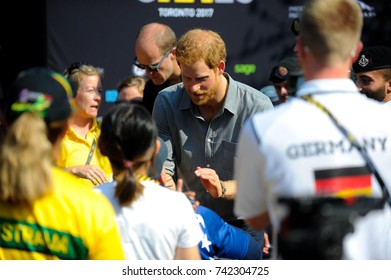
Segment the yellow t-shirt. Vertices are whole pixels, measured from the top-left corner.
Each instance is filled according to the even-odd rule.
[[[94,259],[113,259],[117,260],[125,258],[121,245],[119,232],[116,224],[114,211],[110,203],[104,196],[81,184],[76,177],[60,169],[53,168],[54,189],[52,193],[34,202],[32,206],[26,206],[14,205],[0,202],[0,259],[12,259],[16,260],[23,259],[64,259],[71,260]]]
[[[63,138],[58,159],[57,166],[61,168],[67,168],[75,166],[85,165],[92,147],[93,142],[95,138],[96,143],[93,155],[90,162],[90,165],[96,166],[102,169],[106,175],[107,179],[111,181],[112,175],[112,170],[110,162],[107,157],[102,155],[98,147],[97,143],[100,133],[100,127],[95,118],[92,126],[85,139],[79,136],[72,128],[68,128],[65,137]],[[90,180],[82,178],[78,179],[82,181],[88,186],[93,187],[94,185]]]

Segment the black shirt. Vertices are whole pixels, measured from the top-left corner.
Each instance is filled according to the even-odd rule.
[[[164,84],[159,85],[155,85],[152,81],[153,80],[148,80],[145,86],[144,90],[143,103],[150,113],[152,114],[152,112],[155,100],[159,92],[164,89],[170,85],[168,80],[163,83]]]

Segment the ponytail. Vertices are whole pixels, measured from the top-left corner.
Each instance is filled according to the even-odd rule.
[[[120,176],[116,176],[117,185],[115,191],[115,195],[118,199],[121,206],[129,205],[140,197],[143,193],[144,187],[136,177],[131,167],[122,171]]]
[[[45,123],[41,117],[31,112],[25,112],[7,129],[0,153],[0,200],[14,204],[23,203],[30,203],[37,199],[42,197],[51,191],[52,185],[52,175],[51,170],[53,165],[52,146],[47,136],[47,128]]]

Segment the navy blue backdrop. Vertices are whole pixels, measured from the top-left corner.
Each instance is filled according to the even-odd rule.
[[[282,58],[293,53],[294,37],[290,30],[291,20],[299,15],[304,0],[276,0],[272,1],[254,0],[98,0],[91,1],[68,0],[26,1],[23,9],[16,3],[1,2],[1,29],[0,71],[3,88],[16,73],[26,67],[37,65],[46,65],[58,71],[62,71],[75,61],[83,61],[105,68],[105,99],[113,98],[113,91],[118,81],[130,74],[137,74],[132,65],[134,57],[134,39],[139,28],[144,24],[155,21],[171,25],[178,37],[189,28],[200,27],[217,31],[226,42],[228,55],[227,60],[227,71],[236,79],[257,88],[265,86],[271,68]],[[364,27],[362,39],[365,45],[385,44],[391,46],[391,2],[380,0],[363,0],[358,2],[362,8],[364,16]],[[101,113],[102,115],[111,104],[104,101]]]

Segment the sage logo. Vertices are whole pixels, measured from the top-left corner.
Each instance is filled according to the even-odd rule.
[[[254,1],[252,0],[140,0],[138,1],[144,3],[148,4],[151,3],[156,2],[160,4],[174,3],[177,4],[193,4],[197,3],[204,4],[233,4],[236,2],[242,4],[248,4]]]
[[[234,72],[238,74],[243,74],[247,76],[256,72],[256,65],[254,64],[235,64],[234,67]]]
[[[300,17],[300,15],[303,9],[303,8],[302,4],[301,6],[289,6],[288,9],[288,18],[290,19],[294,19]]]

